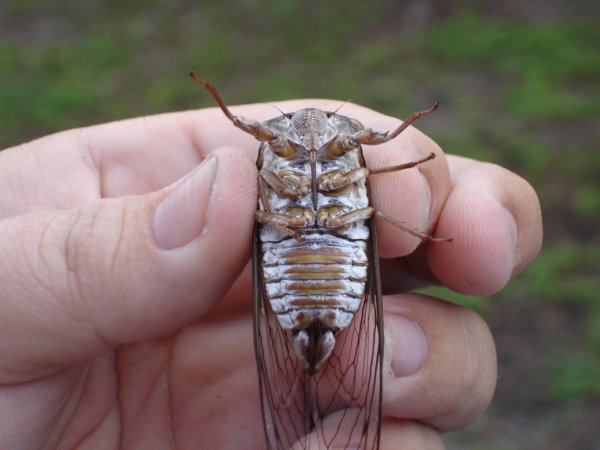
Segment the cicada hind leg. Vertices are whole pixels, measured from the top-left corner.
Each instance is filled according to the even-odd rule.
[[[439,105],[437,102],[428,109],[414,113],[396,129],[391,132],[387,132],[383,133],[367,129],[360,131],[355,137],[357,144],[376,145],[390,141],[396,137],[418,119],[435,111]],[[379,218],[412,235],[424,241],[443,242],[450,242],[454,239],[445,237],[435,237],[428,233],[412,227],[406,223],[392,217],[381,211],[375,211],[374,215]],[[368,175],[374,175],[400,171],[416,167],[436,158],[436,154],[432,152],[427,156],[417,160],[403,164],[368,170]]]
[[[381,211],[375,211],[375,216],[412,235],[424,241],[437,242],[451,242],[454,238],[436,237],[424,231],[412,227],[404,222],[392,217]],[[412,162],[376,169],[369,170],[370,175],[373,175],[394,172],[412,168],[432,160],[436,157],[436,154],[432,152],[428,156]]]

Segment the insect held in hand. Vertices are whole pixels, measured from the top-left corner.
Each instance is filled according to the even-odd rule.
[[[369,197],[368,176],[409,169],[436,158],[434,152],[414,162],[378,169],[367,169],[363,157],[361,145],[377,145],[393,139],[419,118],[434,111],[438,105],[412,115],[392,132],[377,132],[365,127],[358,121],[333,112],[310,108],[284,114],[264,122],[233,115],[213,86],[197,77],[193,71],[189,74],[194,81],[208,90],[224,113],[234,125],[260,141],[258,161],[258,205],[253,247],[254,339],[266,440],[269,449],[303,448],[307,449],[338,448],[379,449],[381,423],[383,343],[383,317],[374,218],[378,217],[424,240],[449,241],[414,229],[372,207]]]

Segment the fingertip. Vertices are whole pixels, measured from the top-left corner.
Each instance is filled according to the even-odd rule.
[[[202,167],[198,167],[185,177],[164,190],[128,199],[111,199],[110,203],[123,203],[127,205],[126,220],[116,223],[110,208],[104,208],[106,227],[112,233],[102,239],[90,240],[85,251],[78,252],[87,256],[78,264],[77,275],[88,279],[91,290],[82,301],[88,306],[90,318],[99,334],[112,343],[126,343],[150,338],[174,331],[205,314],[223,297],[244,267],[250,256],[253,211],[256,207],[256,168],[247,155],[235,148],[220,148],[213,151]],[[155,224],[156,214],[163,214],[167,225],[160,230],[163,245],[159,245]],[[119,236],[119,241],[126,244],[112,248],[104,242],[114,240],[114,235]],[[163,212],[158,211],[164,201],[171,202]],[[104,279],[111,279],[110,285],[103,284]],[[169,199],[174,193],[181,198]]]
[[[154,211],[152,219],[152,230],[155,241],[159,248],[168,250],[180,247],[190,242],[202,234],[206,229],[206,217],[217,171],[217,158],[212,155],[185,177],[177,182],[168,189],[168,193],[160,202]]]
[[[212,154],[217,158],[219,162],[214,189],[214,197],[211,201],[211,209],[209,219],[210,232],[220,232],[223,227],[232,232],[229,238],[236,235],[235,228],[239,227],[239,231],[249,231],[254,221],[253,213],[257,205],[257,171],[255,163],[247,153],[234,147],[222,147],[214,150]]]
[[[180,285],[176,290],[187,297],[192,289],[200,290],[211,295],[204,298],[206,305],[211,305],[228,289],[244,267],[250,255],[252,226],[254,222],[253,212],[256,208],[256,166],[244,152],[232,147],[222,147],[213,151],[210,157],[216,160],[216,169],[204,226],[199,236],[187,245],[170,255],[165,255],[165,262],[173,266],[169,268],[171,277],[184,279],[188,282]],[[188,205],[187,210],[181,213],[192,215],[197,214],[193,209],[201,206]]]
[[[476,295],[488,295],[497,292],[505,286],[509,280],[525,268],[537,254],[541,246],[543,232],[539,201],[533,188],[523,178],[497,165],[453,156],[449,158],[453,182],[453,188],[441,213],[436,231],[436,235],[455,238],[450,245],[431,245],[428,249],[428,261],[431,271],[439,281],[460,292]]]
[[[451,237],[453,242],[431,244],[428,253],[428,261],[431,271],[437,280],[451,289],[465,294],[482,296],[494,294],[503,288],[511,278],[514,269],[517,240],[517,228],[512,214],[492,197],[484,193],[470,192],[467,196],[457,192],[452,192],[439,219],[435,234]]]
[[[196,239],[203,237],[203,241],[228,243],[232,235],[247,234],[251,224],[256,201],[256,168],[244,152],[232,147],[222,147],[215,150],[206,157],[203,162],[188,174],[165,189],[165,194],[156,207],[152,216],[152,231],[156,244],[160,249],[169,250],[179,248],[191,243]]]

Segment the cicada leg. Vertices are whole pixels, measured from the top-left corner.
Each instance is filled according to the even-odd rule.
[[[364,180],[370,175],[393,172],[411,168],[435,158],[436,154],[432,152],[426,157],[412,162],[376,169],[361,168],[352,170],[348,172],[344,172],[337,170],[324,173],[319,177],[317,182],[319,189],[328,192],[334,192],[343,188],[360,180]]]
[[[339,207],[335,206],[321,207],[317,212],[317,224],[327,227],[334,228],[342,227],[361,220],[366,220],[373,216],[374,211],[372,207],[361,208],[345,213],[339,214]]]
[[[369,207],[361,209],[340,215],[328,214],[328,208],[322,208],[317,214],[317,221],[332,227],[340,227],[359,220],[371,217],[373,215],[382,219],[406,232],[423,240],[437,242],[450,242],[453,238],[446,238],[434,237],[427,233],[417,229],[380,211],[376,211]],[[342,189],[351,184],[365,179],[370,175],[386,173],[409,169],[431,160],[436,157],[435,153],[430,153],[429,155],[418,160],[402,164],[376,169],[369,169],[365,168],[355,169],[345,173],[338,171],[327,172],[319,177],[317,182],[321,190],[330,192]]]
[[[427,233],[411,227],[407,224],[392,217],[380,211],[376,211],[375,215],[402,230],[425,241],[440,242],[450,242],[454,239],[452,238],[435,237]]]
[[[425,110],[413,113],[410,117],[394,130],[390,132],[382,132],[376,131],[370,128],[364,129],[350,135],[340,135],[329,143],[327,147],[326,152],[329,157],[338,157],[358,147],[362,144],[369,145],[378,145],[389,141],[395,138],[413,123],[420,118],[431,113],[437,109],[438,103],[436,102],[433,106]]]
[[[297,214],[291,215],[272,212],[266,189],[267,182],[260,176],[258,178],[258,191],[260,200],[263,206],[263,210],[259,210],[255,211],[255,219],[260,223],[292,237],[300,242],[304,240],[297,229],[308,226],[314,222],[314,216],[311,211],[306,211],[302,214]]]
[[[260,176],[277,194],[293,199],[297,199],[310,193],[311,185],[311,178],[301,173],[287,169],[281,170],[277,173],[263,168],[260,172]]]
[[[372,175],[397,171],[412,168],[425,162],[435,159],[436,154],[432,152],[428,156],[412,162],[376,169],[369,169],[369,174]]]
[[[353,140],[355,140],[357,144],[376,145],[387,142],[395,138],[413,123],[420,118],[431,113],[436,110],[439,104],[437,101],[433,106],[425,110],[416,112],[414,113],[396,129],[390,132],[378,132],[371,129],[364,129],[353,135]]]
[[[254,119],[237,116],[231,113],[231,112],[217,90],[213,85],[198,77],[192,69],[189,74],[192,80],[207,90],[213,97],[227,118],[237,127],[261,141],[269,142],[274,152],[281,156],[289,156],[295,152],[284,137],[282,133],[269,127],[263,122],[258,121]]]

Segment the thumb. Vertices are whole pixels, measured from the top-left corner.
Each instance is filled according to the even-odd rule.
[[[33,213],[0,221],[0,382],[7,377],[39,376],[43,372],[102,353],[118,344],[141,340],[171,332],[196,319],[210,308],[229,288],[249,258],[253,212],[256,207],[256,168],[244,153],[231,149],[223,149],[215,152],[189,174],[168,188],[144,195],[99,200],[74,210]]]

